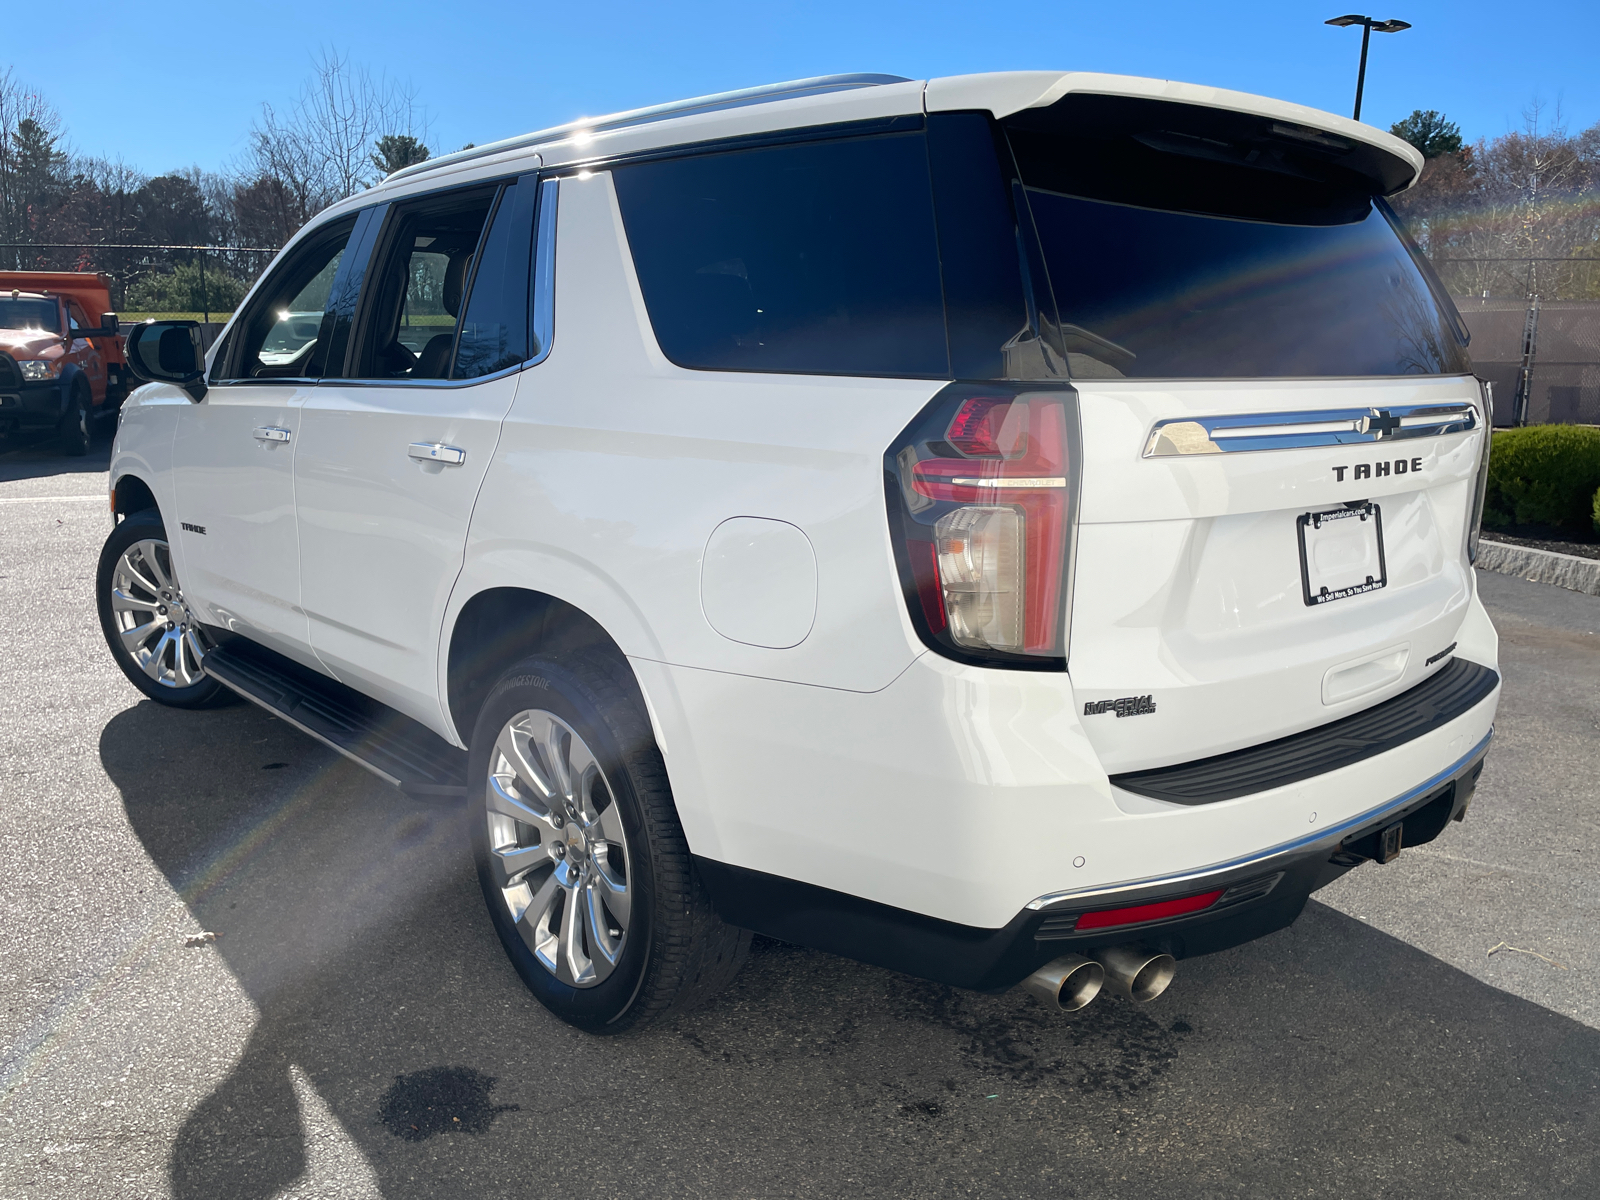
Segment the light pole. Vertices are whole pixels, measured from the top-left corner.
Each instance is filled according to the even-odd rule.
[[[1409,23],[1394,19],[1378,21],[1364,15],[1345,15],[1325,21],[1329,25],[1343,27],[1358,25],[1363,26],[1363,34],[1360,61],[1354,107],[1353,119],[1360,120],[1366,66],[1371,32],[1395,33],[1412,27]]]

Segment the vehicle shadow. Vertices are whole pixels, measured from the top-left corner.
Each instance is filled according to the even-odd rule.
[[[1314,903],[1294,928],[1247,947],[1183,964],[1171,993],[1144,1009],[1106,997],[1075,1016],[1051,1013],[1027,996],[966,993],[767,941],[729,991],[708,1006],[632,1036],[592,1038],[552,1020],[526,993],[492,935],[465,849],[460,808],[410,799],[255,709],[178,712],[145,701],[105,727],[99,751],[133,828],[261,1013],[234,1070],[189,1116],[169,1154],[170,1188],[179,1199],[272,1197],[310,1171],[310,1126],[296,1098],[297,1077],[316,1090],[388,1197],[497,1194],[624,1195],[1367,1196],[1590,1195],[1596,1166],[1600,1032],[1487,986],[1390,937]]]
[[[9,435],[0,440],[0,483],[59,475],[104,473],[108,470],[112,444],[115,438],[116,421],[108,419],[97,422],[92,432],[87,455],[71,457],[59,454],[55,434],[48,432],[32,432]]]

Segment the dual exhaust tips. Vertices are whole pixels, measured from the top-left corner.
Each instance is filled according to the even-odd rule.
[[[1054,960],[1022,981],[1022,988],[1046,1003],[1066,1011],[1076,1011],[1088,1005],[1104,988],[1135,1003],[1146,1003],[1160,996],[1170,984],[1175,974],[1176,961],[1172,956],[1136,944],[1092,951],[1090,957],[1070,954]]]

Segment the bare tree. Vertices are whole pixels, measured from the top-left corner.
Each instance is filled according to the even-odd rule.
[[[251,132],[250,150],[236,192],[250,213],[239,218],[260,236],[272,236],[280,242],[323,207],[367,188],[380,179],[373,152],[383,139],[405,138],[408,144],[420,148],[427,121],[412,88],[381,74],[376,76],[337,51],[324,50],[313,61],[313,72],[285,114],[266,103]]]
[[[48,197],[48,187],[63,164],[65,155],[57,144],[61,129],[60,116],[37,90],[25,85],[8,66],[0,75],[0,241],[11,243],[49,240],[35,236],[43,214],[39,210]],[[0,251],[14,266],[22,266],[20,251]]]
[[[1416,187],[1396,198],[1395,205],[1457,295],[1520,296],[1536,293],[1548,299],[1600,297],[1600,124],[1575,136],[1569,134],[1559,111],[1536,101],[1525,110],[1522,128],[1429,159]]]

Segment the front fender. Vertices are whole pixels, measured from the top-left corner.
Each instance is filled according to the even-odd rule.
[[[64,366],[59,378],[58,391],[59,392],[57,410],[58,416],[65,416],[68,410],[76,380],[81,377],[90,389],[91,407],[93,403],[93,393],[92,382],[86,372],[75,362],[68,362]]]
[[[135,390],[120,409],[118,427],[113,443],[108,477],[112,489],[127,476],[138,477],[150,490],[164,519],[171,519],[176,503],[172,464],[172,447],[179,417],[192,403],[186,393],[167,384],[149,384]],[[180,578],[184,577],[185,565],[181,560],[182,540],[173,538],[171,544]]]

